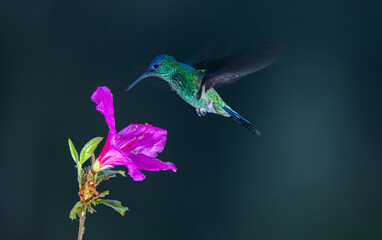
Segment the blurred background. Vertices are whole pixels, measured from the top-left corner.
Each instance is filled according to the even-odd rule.
[[[382,1],[305,1],[301,0],[239,1],[155,1],[45,0],[29,1],[1,0],[0,5],[0,36],[1,137],[0,144],[1,160],[0,239],[77,239],[78,221],[71,221],[67,215],[78,199],[76,173],[67,142],[70,137],[78,150],[93,137],[107,135],[108,130],[103,117],[89,99],[98,86],[107,85],[113,92],[117,131],[132,123],[148,123],[168,130],[168,141],[164,152],[158,156],[161,160],[175,163],[179,172],[146,172],[147,179],[142,182],[120,177],[102,184],[99,189],[110,189],[110,198],[119,200],[131,210],[123,217],[106,206],[97,206],[98,212],[87,217],[84,239],[287,239],[382,239],[382,140],[381,75]],[[124,89],[145,71],[155,56],[165,53],[185,62],[189,61],[206,43],[228,37],[234,38],[234,50],[262,43],[284,43],[284,50],[276,64],[217,91],[231,107],[253,123],[263,136],[258,137],[231,120],[215,115],[197,117],[190,106],[174,94],[165,93],[143,82],[127,93]]]

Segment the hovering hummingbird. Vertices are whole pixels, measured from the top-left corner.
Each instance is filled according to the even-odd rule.
[[[237,122],[256,134],[261,135],[249,121],[245,119],[226,104],[213,87],[234,82],[250,74],[260,70],[270,65],[277,57],[281,49],[280,45],[264,45],[247,48],[229,55],[224,55],[218,50],[226,47],[219,46],[214,49],[215,53],[210,56],[203,56],[197,63],[187,64],[179,62],[169,55],[158,55],[152,62],[146,73],[129,85],[127,91],[143,79],[149,77],[158,77],[166,81],[175,92],[184,100],[195,108],[195,111],[198,116],[203,116],[207,113],[213,113],[221,115],[225,117],[230,117]]]

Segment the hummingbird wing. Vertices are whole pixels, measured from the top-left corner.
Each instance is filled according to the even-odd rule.
[[[232,38],[225,38],[220,40],[212,42],[204,46],[201,50],[193,59],[189,64],[190,65],[194,68],[197,69],[201,69],[207,62],[211,62],[211,61],[222,57],[228,53],[232,46],[232,42],[233,42]]]
[[[198,69],[206,69],[206,72],[201,84],[200,93],[201,95],[202,87],[205,86],[205,91],[213,87],[235,82],[240,79],[250,74],[260,70],[268,66],[276,60],[282,48],[282,45],[264,45],[260,46],[257,46],[244,49],[233,54],[209,61],[203,62],[203,65],[198,65]]]

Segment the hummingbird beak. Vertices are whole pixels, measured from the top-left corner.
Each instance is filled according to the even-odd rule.
[[[133,87],[139,82],[145,78],[151,76],[150,72],[147,72],[140,77],[127,87],[126,91],[128,91]]]

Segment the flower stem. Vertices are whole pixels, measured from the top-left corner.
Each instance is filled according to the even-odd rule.
[[[84,224],[85,224],[86,213],[86,209],[82,209],[80,213],[79,231],[78,234],[78,240],[82,240],[83,235],[85,230]]]
[[[82,185],[81,173],[82,167],[79,163],[77,166],[78,180],[79,185],[79,189],[81,189]]]

